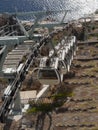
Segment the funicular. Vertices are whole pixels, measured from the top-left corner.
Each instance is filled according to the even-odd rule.
[[[65,49],[68,45],[69,51],[69,55],[70,53],[71,58],[70,58],[72,62],[74,56],[76,53],[76,47],[77,49],[76,41],[76,37],[75,36],[71,36],[67,38],[67,41],[65,38],[65,43],[64,47]]]
[[[61,83],[60,71],[59,66],[59,59],[55,57],[53,58],[43,57],[42,59],[41,57],[40,64],[40,65],[38,69],[38,80],[39,80],[41,84],[52,85],[56,85]]]
[[[76,55],[77,47],[77,41],[75,36],[70,37],[72,38],[74,44],[73,45],[74,53],[74,57]]]
[[[52,50],[49,52],[49,56],[52,56],[54,52],[55,51],[56,51],[56,56],[59,58],[61,70],[61,73],[66,74],[64,73],[69,72],[71,64],[73,59],[75,49],[74,51],[74,42],[73,38],[76,38],[74,36],[72,37],[71,35],[70,37],[66,39],[66,36],[65,39],[64,39],[59,43],[57,43],[59,44],[55,46],[55,50]]]
[[[67,54],[65,49],[61,50],[63,49],[60,50],[58,55],[60,64],[61,72],[63,74],[67,74],[65,73],[69,72],[70,68],[70,59],[69,58],[71,57],[68,57],[68,52]]]
[[[76,37],[74,36],[70,36],[68,39],[69,42],[71,42],[71,45],[74,55],[76,55],[77,45]]]
[[[62,49],[61,47],[60,50],[58,52],[62,53],[63,50],[65,54],[65,60],[69,67],[69,63],[71,66],[72,59],[73,61],[72,54],[73,56],[72,51],[72,49],[70,43],[65,44],[63,47],[62,45]],[[59,55],[59,54],[58,53],[58,55]],[[62,57],[62,56],[61,55],[61,57]]]
[[[39,80],[41,84],[56,85],[61,83],[62,81],[62,80],[61,76],[67,73],[68,72],[69,72],[71,64],[71,55],[68,48],[63,48],[65,49],[61,49],[57,52],[57,56],[55,57],[50,58],[46,57],[41,58],[40,60],[40,64],[38,70],[38,80]]]

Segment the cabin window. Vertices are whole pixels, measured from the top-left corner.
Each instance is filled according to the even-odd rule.
[[[59,66],[62,68],[63,66],[64,68],[64,63],[61,61]]]
[[[0,56],[0,61],[1,61],[3,54],[3,52]]]
[[[39,75],[39,79],[57,79],[57,75],[55,70],[40,70]]]
[[[68,64],[68,57],[66,56],[64,60],[66,64],[67,62]]]

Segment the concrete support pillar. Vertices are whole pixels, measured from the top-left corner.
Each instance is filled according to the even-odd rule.
[[[17,121],[21,119],[22,117],[22,108],[21,103],[19,90],[18,90],[16,95],[16,99],[15,99],[11,108],[11,110],[8,117],[9,119]]]
[[[22,112],[22,108],[21,104],[20,93],[18,89],[17,94],[17,96],[14,102],[14,106],[13,111],[14,112],[17,114],[21,113]]]
[[[8,47],[6,45],[4,51],[2,54],[2,56],[0,60],[0,73],[2,71],[2,67],[6,56],[8,51]]]

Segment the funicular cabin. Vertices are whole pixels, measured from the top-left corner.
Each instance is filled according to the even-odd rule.
[[[61,81],[60,76],[59,63],[59,59],[57,58],[52,58],[50,59],[46,57],[42,58],[40,62],[40,66],[38,70],[38,78],[41,84],[51,85],[55,85],[60,84]]]

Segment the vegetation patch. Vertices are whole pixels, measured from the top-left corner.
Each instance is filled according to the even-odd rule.
[[[27,110],[27,113],[31,113],[44,112],[48,112],[52,111],[57,107],[58,107],[62,106],[62,102],[57,102],[53,103],[46,103],[36,104],[35,106],[31,106],[31,108]]]
[[[59,93],[53,96],[52,95],[52,99],[55,101],[58,100],[62,100],[67,98],[68,97],[72,97],[73,95],[73,93],[71,92],[65,92],[63,93]]]
[[[44,103],[44,101],[42,102],[38,102],[40,103],[36,104],[33,102],[30,103],[31,108],[27,110],[27,113],[31,113],[44,112],[49,112],[55,110],[55,108],[61,107],[65,102],[66,98],[68,97],[72,97],[73,95],[73,93],[69,91],[67,91],[63,93],[59,93],[54,95],[50,97],[49,97],[52,101],[52,103]]]

